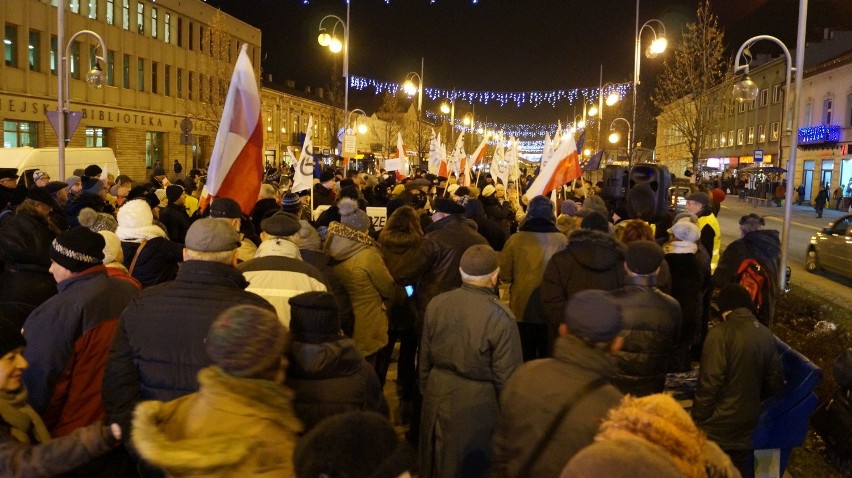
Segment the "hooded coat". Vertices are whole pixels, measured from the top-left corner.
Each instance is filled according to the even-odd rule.
[[[388,319],[383,301],[392,298],[394,291],[394,280],[384,263],[378,244],[365,233],[357,231],[338,222],[332,222],[329,228],[325,249],[328,255],[335,262],[332,271],[343,284],[347,290],[354,314],[354,329],[352,337],[359,352],[365,357],[370,356],[387,344]]]
[[[466,210],[465,216],[477,224],[477,232],[485,237],[491,247],[498,252],[502,250],[507,239],[508,233],[508,222],[505,228],[499,221],[492,218],[487,215],[482,202],[476,199],[470,199],[465,206]]]
[[[581,229],[570,233],[567,248],[553,255],[545,268],[540,289],[542,307],[550,326],[551,338],[555,338],[557,326],[562,320],[565,305],[576,292],[589,289],[614,290],[624,284],[624,245],[619,241],[610,235],[599,231]]]
[[[295,393],[294,407],[307,432],[324,419],[330,416],[351,411],[374,411],[387,417],[388,407],[383,394],[382,388],[375,371],[358,352],[353,341],[348,338],[342,337],[336,340],[314,343],[295,341],[290,344],[288,352],[289,364],[286,383]]]
[[[0,228],[0,256],[5,266],[0,281],[0,302],[8,318],[21,325],[31,311],[57,293],[56,282],[49,270],[51,263],[49,251],[56,234],[49,226],[45,218],[22,212],[14,215]]]
[[[144,460],[166,471],[168,477],[218,478],[259,477],[295,477],[292,456],[302,426],[292,409],[292,394],[287,388],[272,381],[237,377],[228,374],[217,367],[208,367],[198,373],[199,391],[170,402],[151,401],[140,403],[136,410],[133,422],[133,445]]]
[[[720,259],[713,277],[714,287],[721,288],[728,284],[737,280],[737,270],[742,261],[748,258],[756,259],[765,269],[771,282],[764,289],[764,305],[758,312],[758,319],[765,325],[771,325],[776,305],[776,298],[779,292],[778,280],[781,246],[778,230],[764,230],[751,231],[741,238],[732,242],[725,250]]]

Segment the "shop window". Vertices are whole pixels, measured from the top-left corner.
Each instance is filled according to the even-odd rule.
[[[38,147],[37,123],[25,121],[5,120],[3,123],[4,148],[21,147],[27,146]]]
[[[163,166],[164,147],[164,133],[160,132],[150,132],[146,132],[146,168],[152,168],[158,166]]]

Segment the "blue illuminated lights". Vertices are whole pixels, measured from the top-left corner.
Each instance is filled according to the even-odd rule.
[[[800,128],[798,132],[799,144],[803,145],[820,143],[837,142],[840,140],[841,126],[837,125],[818,125],[816,126]]]

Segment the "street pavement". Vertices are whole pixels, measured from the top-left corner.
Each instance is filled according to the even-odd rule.
[[[830,273],[822,271],[816,274],[809,273],[804,268],[807,246],[812,235],[823,228],[830,222],[846,214],[846,212],[825,208],[822,218],[817,218],[812,206],[798,206],[792,205],[788,263],[792,271],[791,285],[795,288],[801,288],[806,294],[815,296],[848,310],[852,310],[852,280]],[[738,221],[744,214],[755,213],[765,216],[767,228],[781,231],[784,217],[784,207],[755,205],[739,200],[735,195],[729,195],[723,203],[718,218],[722,232],[722,242],[723,248],[740,237]]]

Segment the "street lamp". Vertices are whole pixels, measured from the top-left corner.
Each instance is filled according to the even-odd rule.
[[[350,125],[352,125],[352,114],[359,114],[365,117],[369,116],[362,110],[358,108],[355,108],[348,113],[347,120],[347,133],[351,133],[352,129]],[[363,135],[367,133],[368,129],[366,122],[357,123],[357,116],[355,119],[357,125],[355,129],[358,133]]]
[[[754,101],[759,95],[759,86],[748,76],[749,70],[749,64],[741,65],[739,60],[745,55],[751,59],[750,48],[757,42],[763,40],[774,42],[781,48],[785,56],[786,64],[785,93],[781,111],[780,125],[784,125],[784,118],[790,89],[792,72],[799,72],[802,65],[802,49],[797,50],[797,66],[793,68],[791,55],[788,48],[778,38],[768,35],[759,35],[749,39],[740,47],[735,57],[735,74],[745,74],[744,79],[736,83],[733,88],[733,97],[741,103]],[[798,141],[798,134],[790,134],[790,153],[787,162],[787,184],[785,194],[785,207],[781,241],[781,260],[778,277],[780,291],[785,290],[786,282],[786,269],[788,261],[789,233],[791,218],[792,193],[794,186],[793,182],[795,170]],[[797,81],[795,99],[793,110],[793,125],[798,125],[798,107],[801,85],[801,81]],[[799,36],[803,35],[807,5],[807,0],[801,0],[804,6],[800,5]],[[778,146],[778,167],[782,164],[781,160],[783,135],[779,133]],[[792,132],[787,128],[787,134]]]
[[[633,136],[632,135],[632,127],[630,122],[626,119],[622,117],[619,117],[611,121],[610,130],[610,134],[608,138],[610,143],[615,144],[620,142],[621,136],[615,128],[615,123],[621,121],[622,121],[626,124],[628,132],[628,140]],[[631,145],[629,141],[628,141],[627,146],[628,154],[628,159],[631,154]]]
[[[319,25],[319,34],[317,39],[320,46],[326,47],[333,53],[338,53],[343,51],[343,68],[342,75],[345,81],[344,90],[344,105],[343,118],[346,119],[348,112],[348,99],[349,81],[348,77],[349,57],[349,24],[350,4],[346,1],[346,21],[335,15],[327,15],[320,20]],[[331,28],[331,33],[322,25],[328,19],[334,22]],[[342,40],[336,36],[338,24],[342,28],[343,34]]]
[[[467,128],[470,133],[470,142],[473,143],[473,134],[475,127],[474,117],[473,113],[469,112],[464,114],[462,121],[463,125]]]
[[[403,83],[403,89],[409,97],[418,94],[417,111],[418,130],[417,143],[418,141],[417,147],[418,161],[422,167],[422,149],[423,145],[422,136],[422,110],[423,88],[422,71],[423,73],[423,59],[421,59],[421,73],[411,72],[408,73]],[[417,84],[413,83],[416,78]]]
[[[652,42],[646,50],[646,56],[649,58],[654,58],[664,52],[667,47],[667,42],[665,29],[665,25],[658,19],[652,19],[639,26],[639,8],[640,0],[636,0],[636,20],[634,61],[633,84],[632,123],[635,126],[637,109],[637,87],[640,82],[641,40],[641,35],[646,27],[653,33],[653,38]],[[631,145],[635,145],[635,129],[633,129],[629,139]],[[651,25],[655,23],[658,24],[661,31],[659,32]],[[632,163],[632,155],[628,160]],[[629,144],[627,149],[631,150]]]
[[[65,177],[65,150],[67,142],[70,141],[70,134],[66,134],[66,128],[71,134],[82,116],[79,112],[73,112],[69,111],[70,101],[70,66],[69,61],[71,45],[78,37],[86,35],[94,37],[98,42],[101,53],[107,52],[105,43],[101,36],[91,30],[82,30],[71,36],[64,50],[65,54],[59,60],[59,73],[57,77],[57,109],[55,121],[52,121],[56,130],[58,139],[58,173],[60,179]],[[96,55],[94,67],[86,75],[86,83],[95,88],[102,88],[106,82],[105,75],[100,65],[104,58]],[[65,2],[60,2],[57,11],[57,45],[64,45],[64,18]],[[76,121],[69,129],[68,120],[69,116],[74,117]]]

